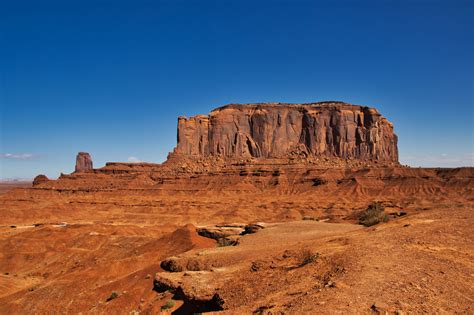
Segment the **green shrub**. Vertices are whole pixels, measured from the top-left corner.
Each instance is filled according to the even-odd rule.
[[[359,218],[359,224],[361,224],[367,227],[375,225],[381,222],[387,222],[389,219],[388,215],[384,212],[384,207],[381,203],[375,202],[371,204],[370,204],[367,209],[363,211]]]
[[[173,307],[174,307],[175,303],[173,300],[170,300],[165,303],[167,304],[164,304],[161,308],[161,310],[164,310],[169,309]]]
[[[107,302],[112,300],[118,297],[120,295],[115,291],[113,291],[110,296],[106,299]]]

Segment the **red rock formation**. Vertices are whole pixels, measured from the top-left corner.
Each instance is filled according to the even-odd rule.
[[[42,183],[47,182],[49,181],[48,177],[42,174],[38,175],[34,178],[33,182],[33,186],[37,186],[41,184]]]
[[[397,137],[394,133],[392,124],[373,108],[352,105],[340,102],[323,102],[319,103],[299,104],[268,103],[264,104],[228,105],[213,110],[208,116],[200,115],[188,118],[178,117],[178,144],[171,156],[198,157],[220,157],[226,159],[258,158],[283,159],[298,156],[311,160],[316,157],[336,157],[344,159],[375,160],[382,162],[398,162]]]
[[[93,166],[92,159],[89,153],[84,152],[80,152],[77,154],[76,161],[75,172],[89,172],[93,170]]]

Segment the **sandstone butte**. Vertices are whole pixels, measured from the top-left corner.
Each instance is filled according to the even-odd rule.
[[[108,314],[137,314],[215,312],[220,314],[411,313],[472,313],[474,244],[472,211],[474,203],[474,168],[415,168],[399,165],[397,139],[392,124],[374,108],[331,101],[307,104],[231,104],[213,110],[210,114],[178,119],[178,144],[165,163],[110,163],[94,170],[91,156],[83,151],[78,154],[73,174],[62,174],[56,181],[39,174],[31,187],[20,187],[0,193],[0,313],[27,314],[75,313]],[[373,201],[382,205],[389,221],[367,228],[357,224],[361,214]]]
[[[93,170],[93,164],[92,159],[89,153],[83,152],[79,152],[77,155],[76,159],[75,172],[88,172]]]
[[[178,144],[173,154],[191,157],[221,157],[225,159],[254,158],[268,158],[285,159],[301,156],[310,160],[321,156],[398,163],[397,138],[393,131],[393,125],[373,108],[352,105],[340,102],[321,102],[308,104],[291,104],[273,103],[269,104],[227,105],[213,110],[208,116],[200,115],[187,119],[183,117],[178,117]]]

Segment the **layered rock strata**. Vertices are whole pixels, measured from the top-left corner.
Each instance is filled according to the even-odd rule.
[[[340,102],[322,102],[305,104],[265,103],[240,105],[232,104],[215,109],[208,116],[200,115],[188,118],[178,117],[178,144],[171,156],[195,158],[219,157],[225,159],[244,159],[248,158],[267,159],[290,159],[296,157],[311,159],[317,157],[335,157],[345,159],[398,163],[397,137],[394,133],[392,124],[374,108],[352,105]]]

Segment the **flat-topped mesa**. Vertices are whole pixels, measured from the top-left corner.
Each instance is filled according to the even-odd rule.
[[[330,101],[325,102],[302,104],[272,103],[243,104],[232,104],[217,108],[208,115],[200,115],[188,118],[178,117],[178,144],[171,156],[194,158],[218,157],[225,159],[246,159],[250,158],[263,159],[291,159],[297,156],[307,160],[313,160],[320,157],[332,157],[350,160],[374,161],[398,164],[397,137],[394,133],[392,124],[375,109],[364,106],[353,105],[341,102]]]

